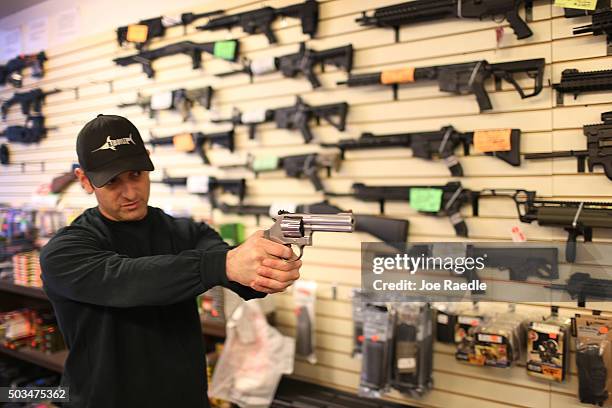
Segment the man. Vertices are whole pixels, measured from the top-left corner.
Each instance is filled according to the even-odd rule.
[[[41,251],[41,263],[44,288],[55,310],[59,326],[70,349],[61,385],[69,387],[71,407],[103,408],[140,407],[208,407],[204,348],[195,297],[218,284],[230,289],[245,299],[257,298],[283,290],[299,277],[300,261],[287,262],[294,254],[289,248],[265,239],[260,231],[232,250],[209,225],[171,217],[159,209],[147,206],[150,188],[149,172],[154,169],[136,126],[121,116],[99,115],[81,129],[77,139],[77,152],[80,167],[74,172],[84,190],[97,198],[98,206],[85,211],[69,226],[60,230]]]

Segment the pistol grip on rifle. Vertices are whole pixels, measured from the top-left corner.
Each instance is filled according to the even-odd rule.
[[[270,44],[274,44],[278,42],[273,32],[270,24],[267,24],[262,27],[262,32],[264,33]]]
[[[475,81],[472,87],[472,91],[475,95],[481,112],[487,110],[491,110],[492,108],[491,102],[487,92],[484,86],[484,83],[482,82]]]
[[[578,232],[572,229],[568,229],[568,237],[566,245],[566,253],[565,257],[567,262],[571,263],[575,262],[576,257],[577,237],[579,234]]]
[[[517,1],[514,9],[508,12],[505,17],[509,23],[515,34],[518,39],[522,39],[527,38],[533,35],[533,33],[526,23],[520,16],[518,10],[520,5],[524,1]]]
[[[142,63],[143,72],[147,75],[148,78],[153,78],[155,73],[153,69],[150,61],[147,61]]]
[[[302,135],[305,143],[309,143],[312,141],[313,137],[312,133],[309,126],[308,127],[308,123],[304,122],[299,124],[299,128]]]

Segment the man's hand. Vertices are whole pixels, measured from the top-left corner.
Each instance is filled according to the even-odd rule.
[[[257,231],[238,247],[229,251],[226,260],[226,272],[228,280],[237,282],[261,292],[268,293],[282,292],[300,277],[299,269],[302,265],[302,261],[286,261],[285,259],[295,259],[296,256],[291,249],[283,245],[264,238],[263,231]]]

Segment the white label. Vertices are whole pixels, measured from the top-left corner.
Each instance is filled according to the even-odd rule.
[[[437,317],[437,322],[441,324],[447,325],[449,320],[449,319],[448,315],[444,314],[438,314]]]
[[[482,342],[495,343],[499,344],[503,343],[503,337],[499,335],[479,334],[478,335],[478,341]]]
[[[275,202],[270,205],[269,213],[270,217],[275,218],[278,216],[279,211],[286,211],[290,213],[295,213],[297,208],[297,204],[296,203],[286,202]]]
[[[172,91],[168,91],[166,92],[162,92],[152,95],[151,99],[150,106],[152,110],[161,110],[168,109],[172,108],[173,104],[173,98]]]
[[[560,334],[562,329],[558,326],[547,324],[535,322],[531,322],[531,329],[538,332],[551,334],[550,333],[556,334]]]
[[[262,109],[258,109],[249,111],[242,113],[241,118],[242,123],[246,124],[251,123],[260,123],[265,122],[267,109],[263,108]]]
[[[267,57],[263,58],[257,59],[251,62],[251,70],[254,75],[259,75],[268,73],[276,71],[276,57]]]
[[[189,176],[187,179],[187,191],[190,193],[194,193],[207,194],[209,191],[209,176]]]
[[[179,14],[177,15],[168,15],[162,16],[162,25],[165,27],[171,27],[179,24],[182,22],[181,15]]]
[[[471,316],[459,316],[457,321],[461,324],[463,324],[475,326],[480,324],[481,323],[481,319],[477,317]]]
[[[416,368],[416,359],[414,358],[401,358],[397,360],[397,368],[400,369],[412,369]]]

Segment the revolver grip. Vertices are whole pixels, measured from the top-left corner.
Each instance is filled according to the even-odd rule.
[[[507,12],[505,17],[509,23],[515,34],[518,39],[522,39],[527,38],[533,35],[533,33],[524,20],[522,20],[518,12],[518,9],[522,1],[517,1],[514,9]]]

